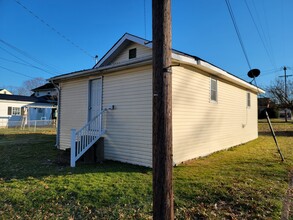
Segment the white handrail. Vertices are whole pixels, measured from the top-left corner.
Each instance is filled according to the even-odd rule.
[[[106,109],[105,109],[100,112],[92,119],[79,130],[77,132],[76,129],[71,129],[71,159],[70,163],[71,167],[75,167],[75,164],[78,159],[106,132],[105,128],[103,125],[103,114],[108,110]]]

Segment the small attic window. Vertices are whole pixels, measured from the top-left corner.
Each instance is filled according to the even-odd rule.
[[[129,51],[129,59],[131,59],[136,58],[137,54],[137,49],[135,48],[131,49]]]

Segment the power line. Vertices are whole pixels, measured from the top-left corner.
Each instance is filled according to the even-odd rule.
[[[229,0],[225,0],[226,2],[226,6],[227,4],[228,10],[230,15],[235,29],[241,46],[243,52],[246,59],[248,65],[250,69],[252,69],[249,61],[248,58],[244,45],[243,41],[241,37],[241,35],[236,22],[235,16],[234,16],[232,8],[230,4]]]
[[[7,50],[0,46],[0,49],[4,51],[14,57],[23,62],[24,62],[24,65],[31,66],[33,66],[31,67],[35,66],[25,60],[15,55]],[[39,69],[43,71],[48,72],[48,71],[39,67],[34,67],[35,68]]]
[[[38,59],[36,58],[35,58],[26,52],[7,42],[2,39],[0,39],[0,43],[1,42],[12,49],[21,54],[21,55],[26,57],[43,66],[47,68],[50,68],[55,70],[51,72],[58,72],[56,73],[61,72],[53,66],[46,64]],[[14,55],[13,56],[15,57],[30,65],[31,65],[30,63]],[[2,49],[11,55],[13,54],[11,53],[6,50],[2,48],[0,49]]]
[[[272,45],[270,35],[268,30],[266,35],[260,18],[260,17],[256,6],[254,0],[252,0],[252,1],[256,16],[256,18],[258,18],[260,29],[262,33],[262,34],[267,46],[273,61],[275,61],[275,57],[274,54]],[[265,22],[267,25],[267,18],[266,13],[264,9],[264,4],[262,8],[263,10],[265,15],[264,17],[266,22]],[[277,67],[275,66],[274,66],[275,68]],[[276,64],[275,62],[273,63]]]
[[[253,16],[249,6],[247,2],[247,0],[245,0],[245,3],[250,15],[250,17],[251,17],[255,27],[260,38],[265,50],[272,65],[273,66],[275,67],[276,66],[274,60],[269,52],[267,47],[264,42],[264,39],[263,39],[261,34],[260,33],[259,29]]]
[[[274,68],[276,69],[265,70],[261,72],[266,75],[268,75],[279,72],[283,69],[281,68]],[[265,75],[261,75],[263,76]]]
[[[1,49],[12,56],[24,62],[25,64],[26,62],[29,66],[30,63],[23,59],[15,55],[7,50],[0,46],[0,50]]]
[[[265,2],[266,1],[262,1],[262,5],[263,4],[261,8],[262,8],[264,15],[264,21],[265,21],[264,23],[266,27],[267,33],[266,31],[267,35],[267,39],[268,39],[267,41],[271,51],[273,52],[272,41],[271,42],[270,32],[270,28],[269,30],[270,25],[268,23],[268,18],[265,5],[264,6]],[[254,1],[253,2],[255,9],[256,9]],[[272,53],[272,56],[274,56],[274,53]],[[264,34],[264,31],[263,32]]]
[[[46,26],[52,31],[54,32],[69,43],[81,51],[88,56],[94,59],[96,58],[89,53],[89,52],[82,48],[72,41],[67,37],[63,34],[57,30],[49,24],[43,19],[41,18],[37,15],[31,10],[29,9],[17,0],[14,1],[21,6],[24,9],[29,12],[32,16],[38,20]]]
[[[145,40],[146,38],[146,0],[144,0],[144,4],[143,2],[144,6],[144,26],[145,36]]]
[[[1,42],[12,49],[16,51],[22,55],[28,58],[41,65],[46,67],[47,68],[51,68],[52,70],[54,69],[53,73],[54,72],[58,72],[56,73],[61,72],[53,66],[47,64],[43,62],[36,58],[35,58],[26,52],[7,42],[0,38],[0,42]]]
[[[55,74],[54,74],[42,68],[28,63],[24,63],[8,59],[1,57],[0,58],[0,59],[5,60],[5,61],[14,63],[25,66],[34,68],[45,72],[51,75],[57,75]]]
[[[33,79],[34,78],[25,74],[21,73],[15,71],[2,66],[0,66],[0,68],[4,69],[10,72],[20,75]]]

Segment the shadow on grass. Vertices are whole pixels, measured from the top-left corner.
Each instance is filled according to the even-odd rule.
[[[106,161],[100,164],[78,164],[76,168],[71,168],[69,165],[69,160],[68,156],[66,152],[56,149],[55,144],[55,135],[49,134],[6,134],[1,136],[0,145],[0,179],[8,180],[15,179],[25,179],[29,177],[40,178],[48,176],[54,176],[78,174],[97,173],[113,173],[117,172],[126,173],[148,173],[151,169],[139,166],[110,161]]]
[[[274,124],[287,124],[285,123],[289,124],[293,124],[293,120],[288,120],[287,122],[283,119],[284,120],[278,119],[271,119],[271,123]],[[257,123],[262,124],[266,124],[268,123],[266,119],[262,119],[257,121],[259,122]]]
[[[275,131],[276,136],[292,137],[293,135],[293,131]],[[272,133],[269,131],[260,131],[258,134],[262,136],[272,136]]]

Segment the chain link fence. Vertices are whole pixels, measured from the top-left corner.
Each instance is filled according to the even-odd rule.
[[[8,128],[24,130],[30,130],[35,131],[38,129],[44,129],[48,128],[52,129],[56,128],[56,120],[36,120],[16,121],[4,119],[0,119],[0,128]]]

